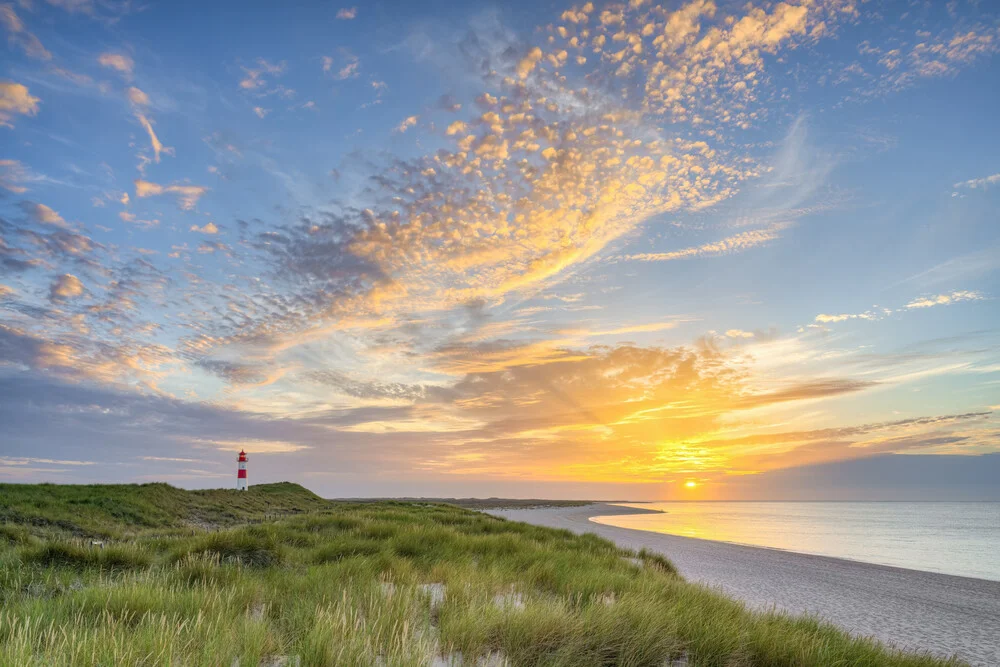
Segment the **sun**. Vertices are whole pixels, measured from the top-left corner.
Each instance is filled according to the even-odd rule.
[[[690,480],[685,483],[685,487],[690,488],[695,488],[697,485],[696,481]]]

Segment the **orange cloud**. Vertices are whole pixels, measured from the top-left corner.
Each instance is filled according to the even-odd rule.
[[[127,78],[131,77],[134,67],[134,62],[130,56],[118,53],[102,53],[98,58],[98,62],[103,66],[117,71]]]
[[[74,298],[83,294],[85,290],[82,282],[75,276],[71,274],[62,274],[56,278],[50,287],[50,299],[54,301],[63,300]]]
[[[15,114],[34,116],[38,111],[39,98],[30,95],[28,88],[22,84],[6,81],[0,81],[0,125],[13,127],[12,121]]]
[[[183,210],[193,210],[197,204],[198,200],[208,191],[207,187],[201,186],[173,184],[166,186],[138,179],[134,181],[136,197],[142,198],[166,194],[173,194],[177,196],[179,207]]]

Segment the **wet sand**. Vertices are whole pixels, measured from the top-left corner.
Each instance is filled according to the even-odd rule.
[[[857,635],[873,636],[886,643],[904,649],[929,652],[946,657],[955,655],[975,665],[1000,666],[1000,582],[961,577],[796,553],[608,526],[589,521],[590,517],[645,512],[646,510],[597,503],[580,507],[498,510],[488,512],[513,520],[581,532],[592,532],[633,550],[646,548],[669,557],[687,580],[713,586],[757,609],[775,608],[796,614],[813,613]]]

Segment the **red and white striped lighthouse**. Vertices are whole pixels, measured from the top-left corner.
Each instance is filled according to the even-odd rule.
[[[248,488],[247,470],[246,465],[248,460],[245,451],[241,450],[239,454],[238,461],[237,490],[247,490]]]

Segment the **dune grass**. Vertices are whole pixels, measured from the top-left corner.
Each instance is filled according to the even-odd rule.
[[[604,539],[506,521],[453,506],[418,503],[331,503],[291,484],[256,488],[245,494],[227,492],[191,493],[160,485],[136,487],[6,487],[0,489],[0,585],[0,665],[282,665],[414,665],[447,664],[575,665],[669,665],[674,659],[709,666],[774,665],[943,665],[960,663],[895,652],[871,640],[852,637],[814,619],[748,612],[742,605],[678,577],[668,560],[657,554],[622,550]],[[101,502],[100,495],[110,488],[125,507]],[[103,548],[90,544],[93,535],[105,536]]]
[[[301,513],[329,507],[329,502],[298,485],[289,483],[258,485],[248,494],[225,489],[185,491],[163,483],[138,485],[108,485],[0,484],[0,524],[30,526],[38,533],[56,536],[71,534],[79,537],[108,538],[122,537],[143,529],[184,528],[192,525],[213,528]]]

